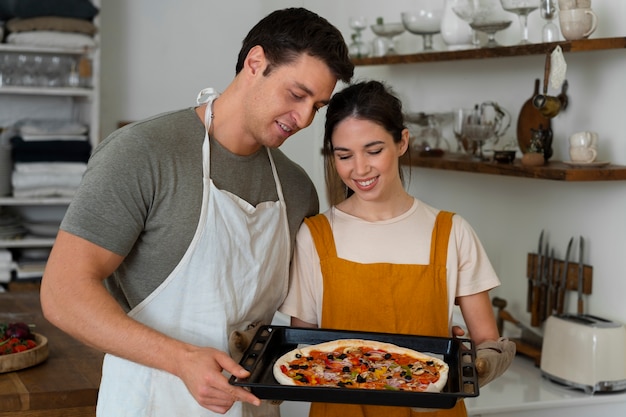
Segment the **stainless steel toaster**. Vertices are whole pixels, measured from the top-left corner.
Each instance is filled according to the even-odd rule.
[[[581,389],[590,394],[597,392],[620,391],[626,390],[626,328],[623,324],[591,315],[579,314],[562,314],[550,316],[545,324],[540,367],[543,376],[556,382],[572,387]]]

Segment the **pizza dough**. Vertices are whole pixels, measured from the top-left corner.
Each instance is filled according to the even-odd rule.
[[[295,349],[278,358],[273,368],[274,377],[282,385],[317,386],[431,392],[441,392],[446,385],[449,371],[448,365],[438,358],[392,344],[362,339],[342,339]]]

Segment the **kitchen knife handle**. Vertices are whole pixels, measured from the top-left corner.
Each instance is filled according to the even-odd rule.
[[[546,312],[544,316],[545,319],[551,315],[552,315],[554,307],[554,291],[551,284],[548,290],[547,295],[547,303]]]
[[[540,326],[541,322],[539,311],[540,306],[539,305],[540,290],[538,286],[535,285],[533,288],[533,293],[531,311],[531,325],[535,327]]]
[[[546,313],[547,289],[547,285],[544,283],[542,283],[540,288],[539,295],[539,305],[538,312],[539,326],[546,318]]]
[[[559,287],[557,295],[557,300],[556,313],[560,315],[561,314],[563,314],[564,310],[564,306],[565,290]]]

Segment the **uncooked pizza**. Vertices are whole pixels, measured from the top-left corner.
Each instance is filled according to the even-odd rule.
[[[281,356],[276,362],[273,368],[274,377],[282,385],[314,386],[424,392],[440,392],[446,385],[449,368],[445,362],[438,358],[392,344],[360,339],[343,339],[295,349]]]

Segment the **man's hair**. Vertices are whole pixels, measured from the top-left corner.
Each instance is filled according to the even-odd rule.
[[[254,26],[243,41],[236,66],[236,74],[241,71],[245,59],[251,48],[258,45],[262,47],[269,62],[265,75],[277,66],[294,62],[301,54],[306,53],[324,62],[338,79],[347,83],[352,77],[355,68],[348,55],[348,48],[340,31],[325,19],[314,13],[304,8],[287,8],[272,12]]]

